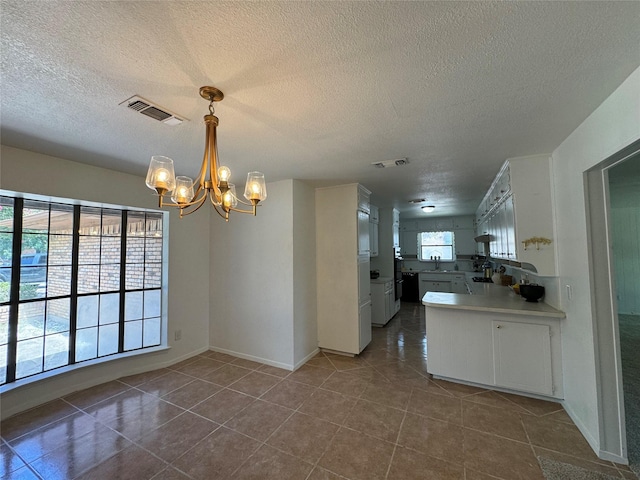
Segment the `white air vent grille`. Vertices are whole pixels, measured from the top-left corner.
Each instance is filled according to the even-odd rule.
[[[138,96],[133,96],[119,104],[144,115],[151,118],[169,125],[178,125],[185,121],[185,118],[172,113],[166,109],[154,104],[143,98]]]
[[[410,163],[408,159],[406,158],[398,158],[400,159],[396,159],[376,162],[372,162],[372,165],[377,168],[384,168],[398,166],[404,166]]]

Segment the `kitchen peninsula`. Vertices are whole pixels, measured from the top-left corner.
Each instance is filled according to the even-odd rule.
[[[516,393],[532,394],[559,399],[563,398],[561,339],[560,321],[565,315],[547,304],[527,302],[507,287],[487,283],[470,285],[472,295],[455,293],[427,292],[422,299],[425,309],[428,360],[428,372],[438,378],[480,385]]]

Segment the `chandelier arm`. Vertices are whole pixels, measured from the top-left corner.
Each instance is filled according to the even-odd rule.
[[[213,200],[212,196],[210,196],[211,204],[213,205],[214,209],[218,215],[222,217],[226,221],[228,221],[228,212],[226,212],[222,213],[219,208],[221,208],[213,202]]]
[[[204,192],[204,195],[200,196],[202,197],[196,199],[197,193],[193,197],[192,201],[188,202],[180,203],[174,203],[176,202],[168,203],[162,202],[161,207],[172,207],[185,208],[196,204],[203,201],[203,198],[207,197],[206,196],[206,192]]]
[[[240,213],[251,214],[255,216],[256,214],[256,205],[255,207],[254,205],[252,210],[240,209],[232,207],[229,207],[229,210]]]
[[[207,148],[209,141],[209,131],[206,127],[205,149],[204,150],[202,164],[198,176],[194,182],[198,182],[198,190],[202,188],[205,184],[206,175],[207,167],[207,154],[208,150]]]
[[[208,154],[210,158],[210,162],[209,166],[210,170],[210,178],[212,182],[213,190],[217,199],[221,200],[222,194],[219,187],[219,182],[217,172],[218,165],[217,164],[217,142],[216,127],[213,123],[207,125],[207,129],[211,129],[211,134],[209,139],[209,143]]]
[[[207,197],[208,196],[204,195],[196,202],[194,202],[186,207],[197,205],[198,206],[196,206],[190,210],[186,211],[185,210],[181,210],[181,216],[187,216],[195,212],[203,206]]]

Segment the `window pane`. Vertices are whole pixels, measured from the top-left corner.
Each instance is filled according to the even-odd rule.
[[[146,237],[162,237],[162,214],[154,213],[146,213]]]
[[[44,335],[44,324],[45,302],[32,302],[19,305],[18,322],[18,340],[23,340]]]
[[[145,233],[145,214],[141,212],[128,212],[127,223],[127,235],[129,238],[134,237],[144,237]]]
[[[161,290],[156,290],[148,291],[148,290],[144,292],[144,318],[156,317],[160,317],[161,307]]]
[[[122,212],[117,210],[103,210],[102,215],[102,236],[120,236],[121,230]]]
[[[162,262],[162,238],[147,238],[145,242],[145,262]]]
[[[121,242],[120,237],[102,237],[102,242],[100,263],[104,264],[107,263],[120,263],[120,258]]]
[[[101,356],[109,355],[118,352],[118,324],[112,324],[99,327],[99,348],[98,355]]]
[[[47,301],[46,318],[46,324],[45,333],[50,334],[64,332],[68,332],[70,324],[70,299],[68,298],[52,300]]]
[[[57,266],[48,268],[47,295],[50,297],[57,296],[69,295],[71,286],[71,277],[72,271],[71,266]]]
[[[119,318],[119,296],[118,292],[113,294],[101,295],[100,298],[100,308],[99,323],[102,325],[107,324],[114,323],[118,322]]]
[[[0,384],[6,383],[6,369],[7,363],[8,345],[0,345]]]
[[[127,292],[125,298],[125,321],[136,320],[142,318],[142,306],[143,294],[142,290],[137,292]]]
[[[13,233],[0,233],[0,282],[10,281],[11,277],[12,253]]]
[[[0,307],[0,345],[6,344],[8,341],[9,317],[9,305]],[[0,359],[1,361],[1,354]]]
[[[143,339],[143,346],[148,347],[146,346],[160,345],[160,318],[153,318],[144,320]]]
[[[100,291],[110,291],[119,290],[120,286],[120,265],[116,264],[108,265],[102,264],[100,271]]]
[[[125,281],[127,290],[139,289],[143,288],[144,282],[144,264],[126,264],[126,279]]]
[[[101,211],[99,208],[87,207],[81,207],[80,218],[80,227],[79,232],[81,236],[88,235],[100,235],[101,229]]]
[[[97,337],[98,329],[94,327],[92,328],[78,330],[76,336],[76,361],[81,361],[96,358],[97,354]]]
[[[124,349],[125,351],[137,349],[142,347],[142,321],[134,321],[125,323]]]
[[[77,328],[81,328],[98,325],[98,296],[94,295],[88,296],[78,297],[77,304]]]
[[[8,271],[3,272],[7,275],[7,280],[6,282],[0,273],[0,303],[9,302],[10,298],[10,291],[11,287],[9,282],[11,273],[9,268]]]
[[[81,236],[79,240],[79,257],[78,261],[80,265],[85,265],[89,264],[94,265],[100,263],[100,237],[96,236]]]
[[[67,333],[62,333],[45,336],[44,370],[48,370],[69,364],[68,363],[69,337],[68,331]]]
[[[49,265],[71,265],[72,259],[72,246],[73,238],[69,235],[49,235]]]
[[[144,263],[144,246],[145,242],[144,238],[136,237],[127,237],[126,264],[133,263]]]
[[[12,232],[13,230],[14,202],[13,198],[5,197],[0,197],[0,232]],[[1,257],[1,250],[0,255]]]
[[[49,229],[50,233],[71,235],[73,232],[73,208],[71,205],[51,204],[50,225]]]
[[[23,378],[30,375],[42,372],[43,346],[44,338],[42,337],[32,339],[17,342],[16,369],[16,378]]]
[[[162,267],[160,263],[156,264],[148,264],[148,262],[145,266],[145,271],[144,288],[160,288],[162,279]]]
[[[99,279],[99,265],[80,265],[78,269],[78,293],[93,293],[98,291]]]
[[[47,233],[49,226],[49,205],[48,203],[33,201],[24,201],[23,218],[23,233]]]

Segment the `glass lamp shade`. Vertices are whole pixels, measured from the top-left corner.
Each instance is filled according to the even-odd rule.
[[[238,201],[237,201],[235,185],[230,183],[228,186],[229,189],[222,195],[222,203],[223,207],[230,207],[235,208],[237,205]]]
[[[218,177],[220,182],[228,182],[230,178],[231,174],[230,170],[229,168],[225,166],[221,166],[218,170]]]
[[[146,185],[151,189],[159,192],[160,190],[164,193],[173,191],[176,183],[173,162],[172,158],[161,156],[152,156],[149,167],[146,179]]]
[[[259,172],[249,172],[247,176],[247,182],[246,182],[244,195],[247,200],[252,201],[252,200],[263,201],[265,200],[267,196],[265,179],[263,174]]]
[[[193,182],[191,178],[184,176],[177,176],[176,179],[176,184],[175,188],[171,197],[172,201],[177,204],[184,204],[192,201],[194,195]]]

